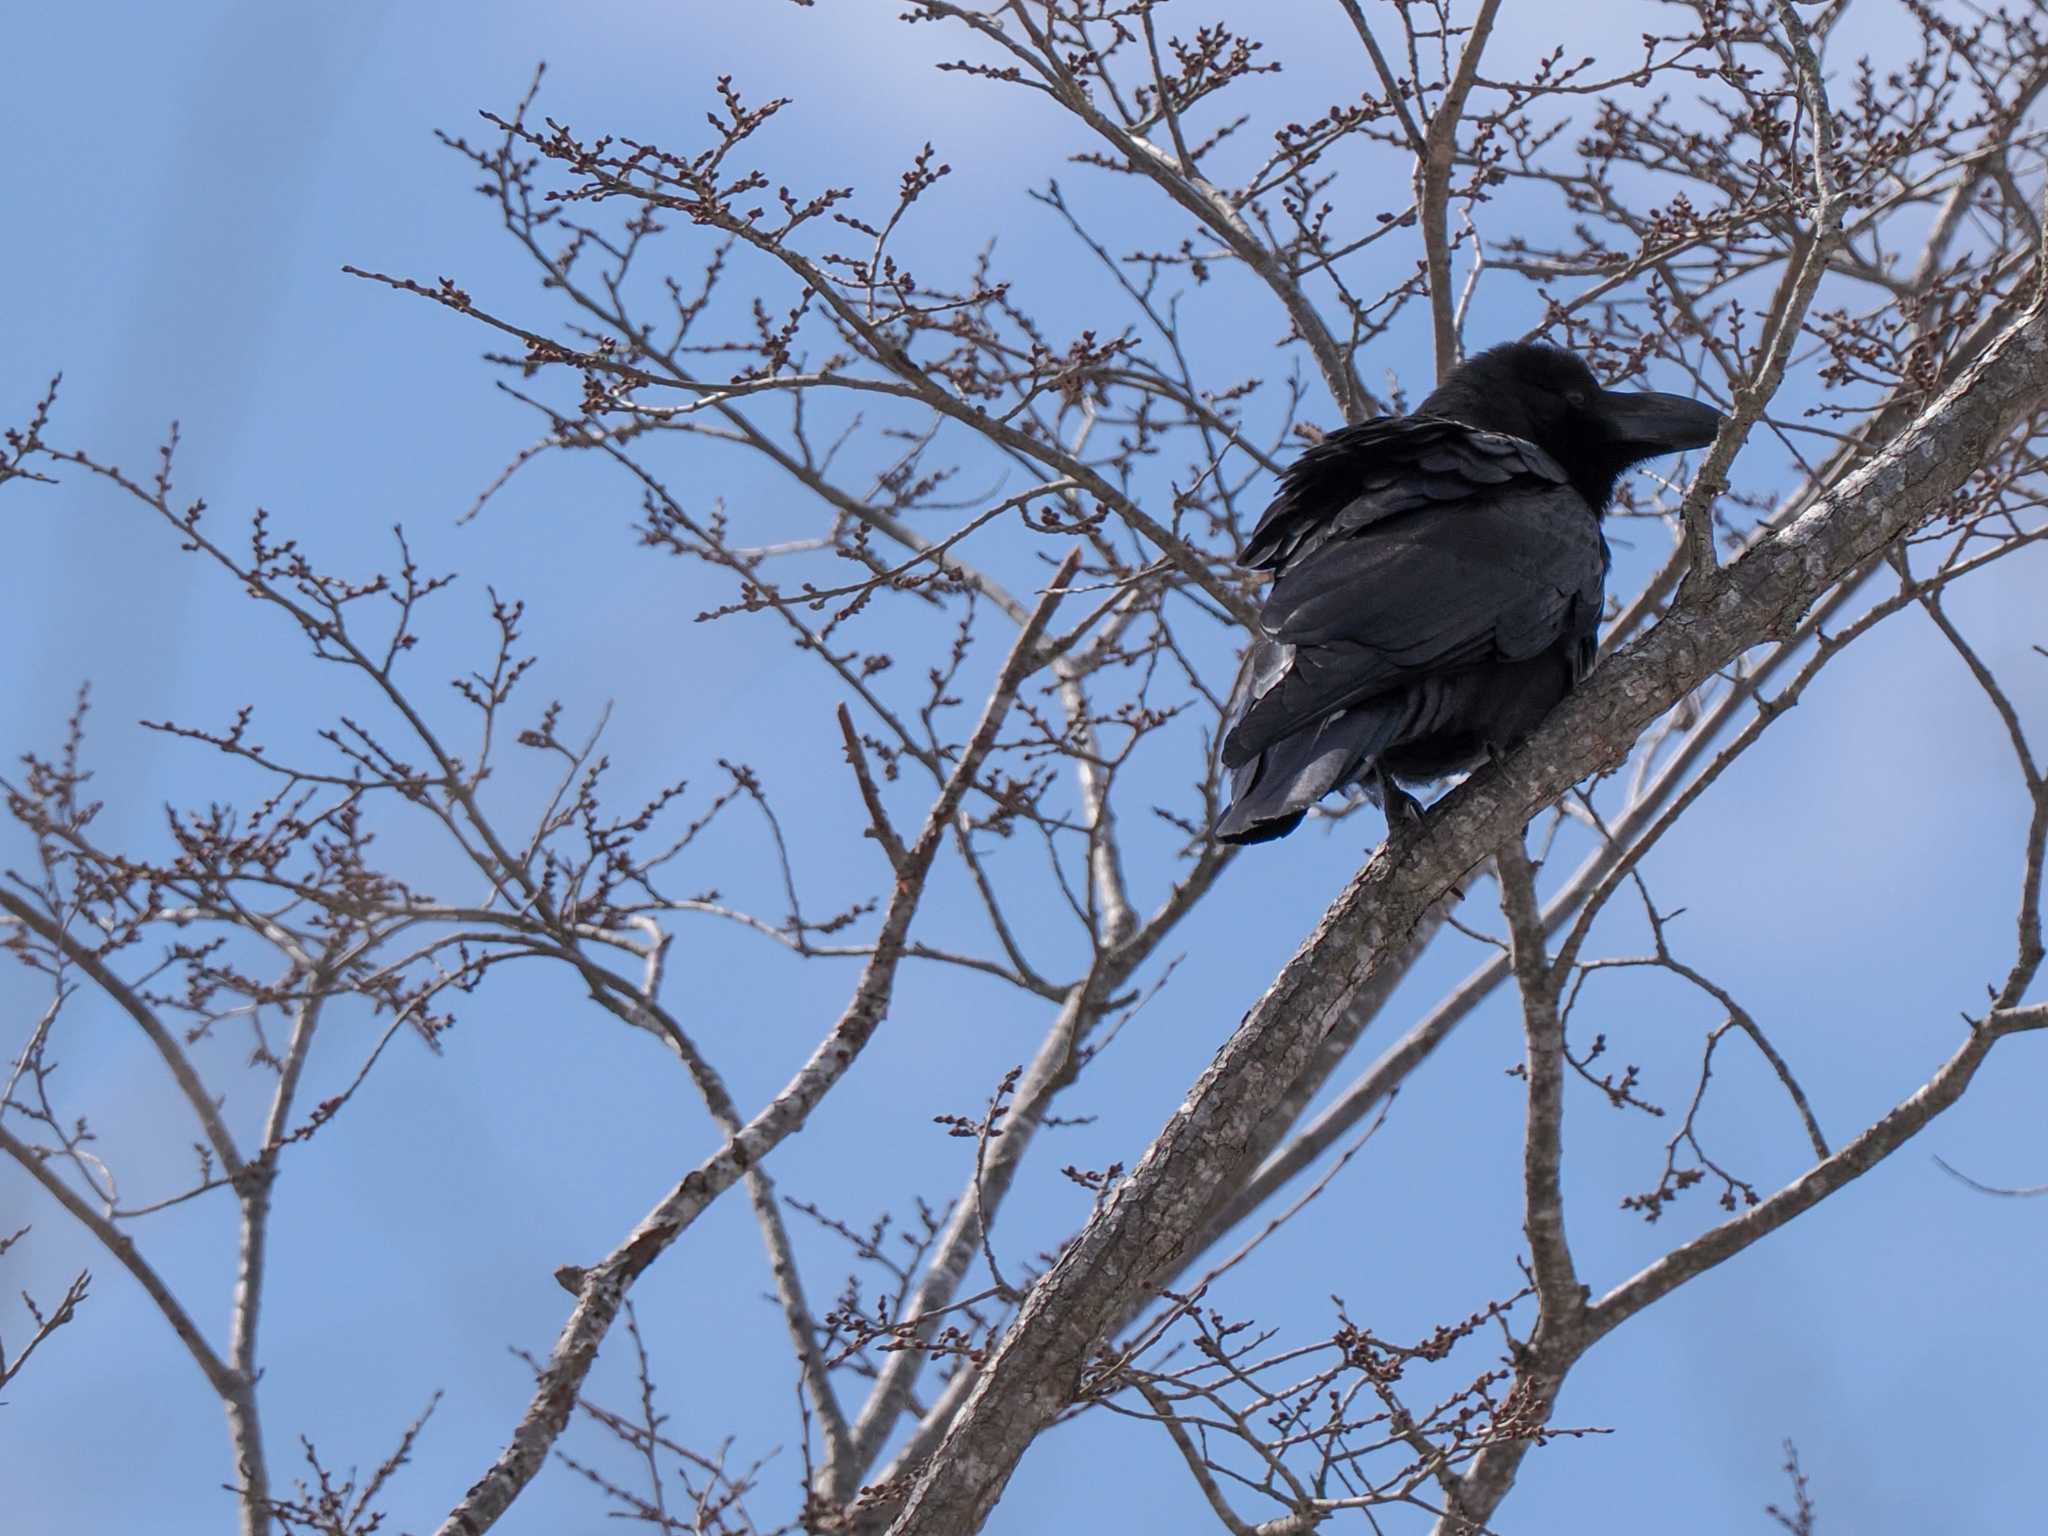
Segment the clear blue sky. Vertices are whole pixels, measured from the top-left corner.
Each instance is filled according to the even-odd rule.
[[[718,586],[633,547],[631,493],[592,464],[538,466],[476,525],[454,520],[534,427],[477,362],[484,334],[454,316],[341,275],[342,263],[460,281],[499,309],[538,314],[541,300],[462,164],[431,137],[515,101],[537,59],[550,64],[544,109],[579,126],[691,143],[719,73],[798,103],[772,145],[790,179],[886,187],[925,136],[959,169],[931,238],[969,249],[992,230],[1053,306],[1087,289],[1062,234],[1020,192],[1062,167],[1031,104],[928,75],[952,41],[897,27],[891,6],[190,4],[30,8],[10,17],[0,79],[9,220],[0,263],[0,411],[12,425],[57,369],[67,376],[54,438],[142,464],[173,416],[183,421],[182,484],[231,519],[260,504],[326,559],[367,569],[401,519],[425,567],[462,572],[420,666],[424,693],[481,654],[485,585],[528,599],[537,699],[616,703],[611,743],[631,788],[715,776],[721,754],[760,766],[799,839],[819,906],[875,887],[832,743],[829,682],[763,625],[692,626]],[[1618,1429],[1534,1454],[1500,1525],[1507,1532],[1762,1532],[1784,1437],[1797,1439],[1831,1532],[2017,1531],[2038,1525],[2048,1206],[1982,1199],[1939,1174],[1932,1151],[1995,1183],[2048,1179],[2040,1090],[2044,1041],[2007,1043],[1965,1104],[1879,1173],[1606,1341],[1573,1379],[1559,1421]],[[559,981],[535,974],[480,994],[438,1060],[404,1040],[345,1120],[290,1161],[281,1187],[262,1391],[275,1478],[288,1479],[301,1432],[335,1465],[374,1465],[435,1389],[448,1395],[391,1495],[392,1529],[428,1529],[495,1452],[527,1397],[516,1348],[545,1351],[566,1309],[550,1271],[600,1254],[713,1139],[682,1074]],[[1658,855],[1660,886],[1683,899],[1685,950],[1773,1026],[1838,1142],[1923,1079],[2008,953],[2022,803],[1994,721],[1952,660],[1905,620],[1844,663]],[[241,792],[206,754],[137,730],[139,718],[218,722],[252,699],[273,742],[295,745],[350,699],[282,633],[119,501],[74,474],[62,488],[10,487],[0,577],[0,751],[51,747],[79,682],[93,683],[92,757],[107,841],[158,839],[163,806]],[[1246,1267],[1227,1306],[1307,1338],[1328,1329],[1330,1292],[1389,1334],[1427,1330],[1512,1285],[1519,1125],[1514,1018],[1497,1004],[1472,1020],[1402,1097],[1379,1142],[1312,1211]],[[0,1293],[53,1294],[80,1263],[97,1272],[91,1303],[0,1406],[0,1498],[13,1536],[228,1528],[226,1434],[206,1385],[131,1282],[20,1178],[0,1172],[0,1231],[36,1228],[0,1265]],[[1378,822],[1363,817],[1239,863],[1203,916],[1168,948],[1189,958],[1064,1113],[1100,1115],[1017,1191],[1005,1241],[1023,1259],[1086,1215],[1056,1164],[1131,1161],[1351,868]],[[870,1056],[773,1169],[785,1192],[855,1217],[954,1190],[966,1166],[928,1116],[972,1109],[1044,1028],[1042,1008],[952,974],[914,973]],[[746,1206],[729,1199],[694,1229],[640,1288],[642,1315],[679,1438],[779,1456],[767,1482],[793,1488],[792,1377]],[[746,1105],[773,1091],[838,1009],[850,971],[786,965],[726,929],[683,929],[675,964],[690,1020]],[[1202,1530],[1208,1518],[1161,1435],[1088,1420],[1046,1436],[1025,1461],[991,1532]],[[175,1188],[191,1141],[124,1020],[80,1005],[64,1075],[132,1190]],[[1713,1214],[1697,1194],[1653,1230],[1613,1206],[1653,1177],[1654,1142],[1583,1096],[1573,1101],[1574,1235],[1589,1279],[1611,1282]],[[1957,599],[1956,611],[2042,721],[2038,560]],[[232,1247],[227,1208],[203,1203],[154,1218],[140,1236],[217,1337],[226,1320]],[[1678,1100],[1705,1016],[1691,999],[1615,984],[1600,1019]],[[1716,1132],[1767,1189],[1797,1169],[1797,1125],[1735,1061]],[[1341,35],[1290,12],[1274,41],[1302,98],[1319,106],[1360,88]],[[735,457],[692,466],[704,494],[781,528],[809,516],[788,487]],[[576,1477],[552,1467],[500,1528],[514,1534],[609,1529]],[[1475,959],[1448,945],[1424,966],[1373,1038],[1386,1040]],[[758,887],[760,840],[742,829],[714,844],[705,883]],[[361,1023],[334,1030],[310,1092],[347,1079]],[[11,975],[0,992],[10,1052],[40,1000]],[[1247,356],[1280,322],[1248,313],[1209,334]],[[840,1257],[802,1233],[814,1299],[835,1291]],[[1131,204],[1129,244],[1177,240],[1178,225]],[[1387,351],[1367,371],[1421,382],[1424,356]],[[597,1385],[619,1396],[618,1348]],[[1602,4],[1626,36],[1633,7]]]

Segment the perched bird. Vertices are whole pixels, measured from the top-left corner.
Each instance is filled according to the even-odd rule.
[[[1256,639],[1234,689],[1219,755],[1233,794],[1214,831],[1223,842],[1254,843],[1287,835],[1316,801],[1341,786],[1359,785],[1393,817],[1416,806],[1401,787],[1468,770],[1521,742],[1592,666],[1610,556],[1599,526],[1621,474],[1638,461],[1712,442],[1720,413],[1678,395],[1604,390],[1580,358],[1551,346],[1513,342],[1482,352],[1456,367],[1412,415],[1374,420],[1337,431],[1296,460],[1239,559],[1246,566],[1275,572]]]

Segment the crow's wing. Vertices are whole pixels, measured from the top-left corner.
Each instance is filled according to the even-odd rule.
[[[1280,492],[1255,529],[1239,559],[1245,566],[1280,571],[1300,562],[1331,539],[1356,532],[1376,522],[1450,502],[1466,501],[1479,489],[1529,482],[1564,485],[1565,472],[1549,455],[1529,441],[1433,416],[1383,417],[1337,431],[1306,451],[1284,473]]]
[[[1356,476],[1342,474],[1333,454],[1305,470],[1298,465],[1246,552],[1281,568],[1261,616],[1269,641],[1244,681],[1223,752],[1223,765],[1235,769],[1292,733],[1375,697],[1476,663],[1524,659],[1572,638],[1580,670],[1590,664],[1608,558],[1595,517],[1552,460],[1530,443],[1444,423],[1401,422],[1337,435],[1313,452],[1321,453],[1346,435],[1365,450]],[[1402,458],[1412,467],[1406,480],[1396,472]]]

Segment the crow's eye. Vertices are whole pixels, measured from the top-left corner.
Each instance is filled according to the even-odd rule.
[[[1565,398],[1570,405],[1575,408],[1583,408],[1587,402],[1587,394],[1582,390],[1575,389],[1567,392]]]

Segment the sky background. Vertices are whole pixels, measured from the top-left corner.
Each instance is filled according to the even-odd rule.
[[[423,695],[484,655],[487,585],[529,601],[530,711],[558,696],[585,727],[608,699],[620,805],[678,775],[711,786],[721,755],[757,765],[789,826],[809,904],[824,911],[878,884],[834,743],[831,682],[767,624],[691,625],[726,589],[694,568],[634,549],[632,494],[592,462],[536,464],[475,524],[456,519],[536,428],[492,383],[473,324],[340,273],[342,264],[459,281],[500,311],[544,313],[527,268],[434,130],[471,131],[478,107],[509,108],[545,58],[545,110],[580,127],[694,142],[717,75],[796,100],[771,149],[790,180],[886,189],[926,136],[959,169],[915,247],[940,267],[993,233],[1048,306],[1081,315],[1099,285],[1054,219],[1019,195],[1053,171],[1082,185],[1035,103],[930,72],[960,41],[895,25],[891,5],[190,4],[31,8],[11,18],[0,77],[10,234],[0,251],[0,414],[13,425],[59,369],[66,378],[52,439],[140,466],[177,417],[181,486],[233,521],[259,505],[330,564],[372,570],[401,520],[424,568],[462,573],[417,664]],[[1765,1532],[1785,1437],[1798,1441],[1828,1531],[2028,1530],[2038,1524],[2048,1207],[1976,1197],[1934,1167],[1932,1152],[1995,1184],[2048,1179],[2040,1089],[2048,1041],[2007,1042],[1961,1107],[1880,1171],[1608,1339],[1574,1374],[1559,1422],[1616,1428],[1530,1457],[1502,1531]],[[537,971],[472,999],[439,1058],[402,1039],[346,1118],[291,1159],[279,1190],[262,1390],[274,1481],[288,1483],[300,1433],[333,1465],[374,1465],[435,1390],[447,1394],[390,1497],[391,1530],[427,1531],[496,1452],[528,1397],[517,1349],[546,1350],[567,1307],[552,1269],[601,1254],[715,1140],[681,1072],[554,977]],[[1925,1078],[2008,958],[2024,805],[1995,720],[1952,659],[1904,620],[1859,645],[1658,853],[1659,893],[1685,903],[1684,950],[1776,1031],[1837,1145]],[[210,754],[137,729],[142,718],[218,723],[252,700],[272,744],[295,745],[358,697],[131,505],[73,473],[60,488],[12,485],[0,503],[0,754],[53,748],[78,685],[89,679],[100,837],[160,847],[162,809],[248,793]],[[1518,1237],[1519,1035],[1497,998],[1408,1087],[1372,1150],[1239,1274],[1229,1304],[1305,1338],[1328,1330],[1332,1292],[1386,1335],[1420,1334],[1509,1288]],[[0,1404],[0,1500],[11,1536],[141,1529],[176,1536],[231,1528],[225,1428],[201,1376],[130,1280],[21,1177],[0,1173],[0,1232],[35,1228],[0,1264],[0,1295],[54,1296],[80,1264],[96,1271],[92,1300]],[[1085,1219],[1087,1199],[1055,1170],[1133,1159],[1378,834],[1370,815],[1246,856],[1167,953],[1187,958],[1061,1113],[1099,1115],[1018,1185],[1004,1251],[1025,1260]],[[972,1111],[1045,1028],[1043,1006],[958,973],[913,970],[870,1053],[771,1167],[784,1192],[854,1219],[955,1190],[968,1165],[930,1114]],[[765,1514],[795,1485],[791,1372],[751,1217],[737,1196],[714,1207],[635,1292],[677,1438],[767,1456]],[[747,1106],[773,1094],[843,1004],[850,968],[793,964],[712,925],[681,929],[673,966],[687,1019]],[[1209,1519],[1163,1435],[1088,1419],[1045,1436],[1026,1457],[990,1532],[1204,1530]],[[82,1000],[62,1052],[65,1083],[130,1190],[175,1189],[191,1139],[127,1022]],[[1574,1097],[1572,1231],[1589,1281],[1612,1284],[1714,1214],[1697,1192],[1654,1229],[1614,1206],[1654,1178],[1657,1135]],[[1666,1102],[1683,1099],[1708,1011],[1667,987],[1608,981],[1600,1015]],[[2039,560],[2018,560],[1955,601],[1955,613],[2040,721]],[[200,1201],[151,1220],[140,1240],[218,1338],[230,1298],[232,1211]],[[1797,1171],[1798,1124],[1734,1051],[1713,1129],[1765,1189]],[[1342,33],[1304,5],[1270,21],[1286,88],[1317,107],[1360,88]],[[686,463],[689,489],[772,532],[812,518],[803,496],[736,455]],[[552,1466],[498,1528],[515,1534],[613,1529],[576,1476]],[[736,818],[707,844],[705,880],[774,906],[758,825]],[[1438,946],[1366,1042],[1387,1042],[1480,957],[1461,941]],[[1179,226],[1122,184],[1081,192],[1136,245],[1178,240]],[[1198,334],[1219,356],[1250,355],[1279,322],[1210,304]],[[360,1019],[329,1031],[304,1102],[348,1079],[365,1038]],[[797,1231],[821,1307],[846,1269],[827,1238]],[[1543,47],[1548,7],[1507,6],[1502,54]],[[41,1000],[13,976],[0,991],[10,1052]],[[1163,835],[1139,829],[1141,907],[1164,890]],[[1422,384],[1427,353],[1386,347],[1366,372]],[[622,1336],[593,1379],[599,1397],[622,1398]],[[1881,50],[1897,18],[1873,3],[1858,23]],[[1633,35],[1630,5],[1580,6]],[[27,1337],[10,1302],[0,1336]]]

